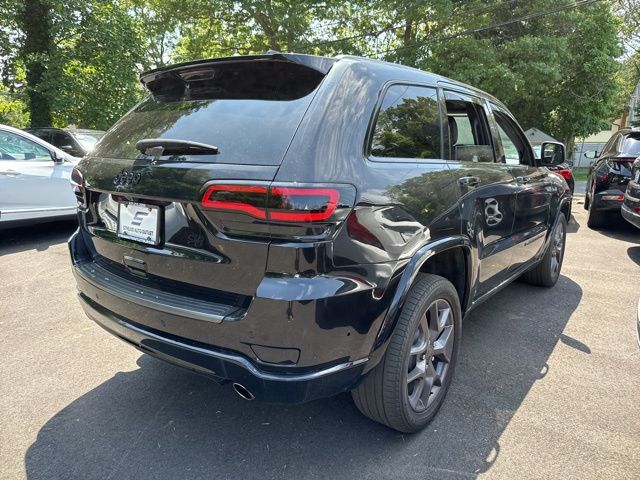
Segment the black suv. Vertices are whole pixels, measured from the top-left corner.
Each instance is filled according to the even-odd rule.
[[[594,228],[603,226],[607,216],[611,214],[619,215],[625,196],[625,192],[632,175],[632,166],[634,161],[640,154],[640,128],[623,128],[612,136],[598,157],[590,167],[586,187],[586,194],[584,208],[588,210],[588,216],[587,223],[589,227]]]
[[[74,173],[72,181],[79,205],[80,228],[68,241],[82,305],[87,315],[111,333],[147,353],[229,383],[242,398],[280,403],[303,402],[351,390],[358,409],[371,418],[403,432],[418,431],[435,415],[451,382],[460,343],[462,317],[511,281],[524,275],[534,285],[554,286],[562,265],[571,194],[563,178],[540,166],[525,135],[505,106],[489,95],[446,78],[397,65],[348,56],[331,58],[276,53],[184,63],[144,73],[140,79],[151,95],[116,123]],[[563,145],[546,144],[542,156],[564,161]],[[505,148],[518,153],[505,159]]]
[[[78,129],[72,128],[66,129],[47,127],[36,127],[24,130],[40,138],[64,151],[70,155],[77,157],[82,157],[90,152],[99,139],[103,136],[105,132],[100,130],[82,129]]]

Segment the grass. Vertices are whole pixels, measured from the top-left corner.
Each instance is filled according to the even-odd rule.
[[[587,179],[588,172],[589,168],[587,167],[577,167],[572,170],[573,176],[575,181],[586,181]]]

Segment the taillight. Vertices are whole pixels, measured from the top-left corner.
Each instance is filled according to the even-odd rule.
[[[84,184],[84,178],[82,174],[78,168],[74,167],[71,173],[70,179],[70,183],[79,205],[86,206],[86,196]]]
[[[340,198],[339,190],[332,188],[309,188],[274,186],[230,185],[212,185],[205,191],[201,203],[203,207],[224,211],[242,212],[258,219],[285,222],[319,222],[328,220],[335,212],[338,206]]]
[[[298,184],[276,183],[270,185],[264,184],[226,184],[218,183],[206,187],[201,202],[205,215],[219,231],[231,236],[240,237],[266,237],[300,241],[326,240],[332,236],[347,217],[355,202],[356,190],[352,185],[332,184]]]
[[[552,172],[560,175],[567,181],[569,181],[572,177],[572,173],[570,169],[557,169],[559,170],[555,170]]]
[[[333,215],[337,208],[340,197],[339,191],[331,188],[308,188],[286,187],[271,187],[269,197],[268,218],[272,220],[288,222],[319,222],[327,220]]]
[[[601,198],[602,200],[607,201],[623,201],[624,199],[624,195],[603,195]]]
[[[256,218],[263,219],[267,219],[267,211],[266,209],[269,189],[265,186],[231,185],[213,185],[208,187],[203,196],[201,202],[202,206],[213,209],[242,212],[250,215]]]

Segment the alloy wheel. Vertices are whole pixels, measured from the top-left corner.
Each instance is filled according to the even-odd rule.
[[[430,304],[417,326],[414,335],[414,339],[409,352],[409,358],[407,374],[407,392],[409,404],[415,412],[423,412],[435,400],[444,384],[450,369],[454,343],[454,323],[452,307],[447,300],[438,299]]]
[[[564,230],[565,230],[564,223],[559,222],[555,230],[552,241],[551,250],[551,269],[554,274],[560,273],[559,272],[562,262],[564,251],[564,237],[565,239]]]

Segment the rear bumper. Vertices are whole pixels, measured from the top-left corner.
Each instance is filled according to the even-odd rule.
[[[321,369],[297,373],[278,373],[262,370],[245,357],[231,353],[208,348],[165,336],[159,332],[151,331],[118,317],[84,295],[79,293],[80,302],[87,316],[110,333],[148,354],[169,362],[213,377],[220,382],[229,381],[240,383],[258,399],[272,403],[300,403],[350,390],[356,386],[363,372],[367,359],[339,364]]]
[[[636,227],[640,229],[640,214],[636,213],[630,209],[627,205],[623,204],[621,208],[621,213],[624,219]]]
[[[195,298],[179,294],[180,290],[151,288],[154,282],[138,283],[102,267],[102,261],[94,261],[90,245],[82,238],[85,234],[81,228],[68,240],[80,301],[87,315],[109,332],[145,352],[162,359],[214,377],[218,380],[239,382],[258,399],[276,403],[298,403],[329,396],[354,388],[365,373],[374,367],[373,345],[394,290],[389,288],[379,297],[355,280],[347,294],[335,293],[336,288],[345,289],[346,282],[336,285],[335,277],[278,278],[273,284],[265,282],[248,307],[224,309],[225,305],[212,304],[210,297]],[[379,264],[370,268],[389,268]]]
[[[629,222],[638,228],[640,228],[640,185],[636,182],[630,182],[626,191],[624,203],[621,208],[622,216]]]
[[[609,189],[596,193],[595,196],[594,208],[598,210],[607,211],[618,211],[623,203],[623,198],[625,194],[625,189]],[[608,197],[619,197],[619,199],[605,199]]]

